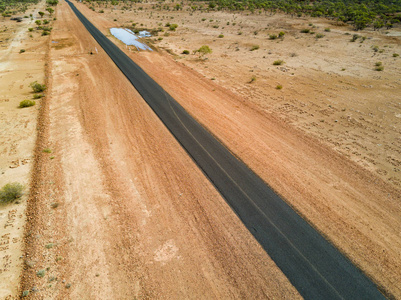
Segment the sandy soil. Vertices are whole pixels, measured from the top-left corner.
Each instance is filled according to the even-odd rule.
[[[348,28],[332,26],[325,38],[317,40],[311,35],[300,34],[298,30],[308,26],[309,20],[224,13],[212,13],[162,12],[144,10],[139,12],[106,9],[103,15],[76,2],[77,7],[109,37],[108,28],[134,22],[150,29],[168,21],[179,24],[177,31],[154,42],[154,47],[168,48],[170,52],[126,52],[192,114],[253,169],[311,223],[368,274],[388,296],[400,297],[401,265],[401,217],[399,179],[396,163],[399,158],[399,87],[400,59],[392,57],[392,52],[400,52],[399,40],[369,31],[360,34],[369,37],[363,42],[351,43],[345,33]],[[39,151],[29,207],[26,249],[28,257],[22,290],[33,290],[32,298],[82,299],[173,298],[300,298],[297,292],[247,231],[224,201],[122,75],[101,50],[93,55],[96,44],[63,1],[58,7],[49,57],[49,93],[39,119],[39,142],[51,148],[54,159]],[[181,56],[182,49],[194,50],[204,43],[210,45],[214,52],[202,61],[195,55]],[[286,30],[285,40],[267,40],[266,33]],[[313,20],[317,32],[328,26],[326,21]],[[372,70],[377,59],[385,65],[383,73]],[[276,67],[271,64],[276,59],[286,60],[286,65]],[[219,28],[212,28],[208,19],[218,20]],[[378,44],[383,53],[375,52],[369,47]],[[35,274],[38,270],[45,270],[43,279]],[[260,45],[259,50],[249,51],[254,44]],[[276,90],[276,84],[283,84],[283,90]],[[257,79],[250,83],[253,74]]]
[[[37,100],[35,106],[22,109],[18,108],[20,101],[33,98],[32,90],[29,85],[32,81],[44,82],[45,68],[45,60],[48,38],[35,31],[29,33],[28,28],[34,26],[34,20],[25,19],[20,23],[3,18],[0,22],[0,187],[11,182],[18,182],[26,186],[26,194],[28,194],[33,160],[33,150],[35,145],[36,135],[37,116],[41,100]],[[25,219],[26,202],[27,196],[25,195],[15,203],[6,205],[0,205],[0,299],[10,299],[18,295],[18,284],[23,264],[23,238]],[[44,7],[43,3],[32,7],[25,13],[37,14],[38,10]],[[20,53],[20,49],[25,49],[25,53]]]

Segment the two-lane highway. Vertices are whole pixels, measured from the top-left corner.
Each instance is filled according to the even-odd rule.
[[[79,12],[73,4],[66,0],[79,19],[87,29],[133,85],[165,125],[213,184],[249,230],[296,288],[303,297],[310,299],[384,299],[384,297],[367,277],[301,217],[284,201],[258,176],[242,162],[234,157],[227,148],[217,140],[197,122],[168,94],[121,50],[107,38]]]

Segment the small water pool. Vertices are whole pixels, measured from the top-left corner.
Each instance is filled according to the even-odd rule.
[[[149,32],[145,31],[143,31],[139,32],[138,36],[133,33],[130,29],[120,28],[110,28],[110,33],[115,37],[124,43],[129,46],[135,46],[139,52],[139,50],[146,50],[153,51],[150,47],[145,44],[138,41],[139,36],[140,37],[147,37],[151,36]]]

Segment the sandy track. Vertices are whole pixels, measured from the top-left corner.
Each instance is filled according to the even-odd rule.
[[[124,77],[102,51],[95,55],[88,54],[95,46],[94,42],[63,1],[58,8],[57,19],[51,37],[54,42],[50,51],[49,78],[51,91],[43,122],[48,128],[43,137],[52,148],[54,160],[40,154],[36,187],[31,203],[32,213],[29,217],[33,220],[27,241],[27,253],[35,265],[25,273],[23,290],[35,288],[39,291],[32,294],[34,298],[104,299],[151,298],[298,298],[297,292],[247,231],[224,201]],[[44,278],[39,278],[34,274],[41,269],[47,270]]]

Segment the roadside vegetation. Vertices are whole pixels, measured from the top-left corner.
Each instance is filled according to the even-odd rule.
[[[2,204],[9,203],[14,202],[14,201],[22,196],[25,188],[23,185],[17,182],[13,182],[15,183],[9,183],[3,186],[0,190],[0,203],[4,203]]]

